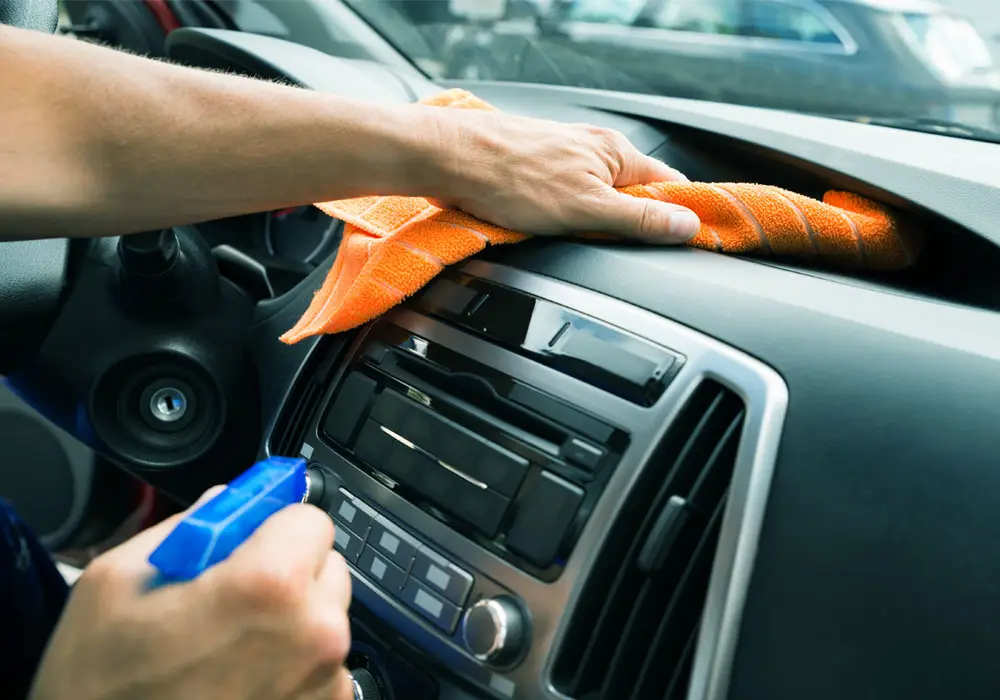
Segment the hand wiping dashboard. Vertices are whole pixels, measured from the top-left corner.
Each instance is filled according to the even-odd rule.
[[[628,195],[671,202],[692,209],[701,219],[701,230],[687,245],[721,253],[780,256],[815,261],[840,269],[897,270],[911,266],[923,247],[922,232],[886,206],[849,192],[829,191],[821,201],[777,187],[748,183],[662,182],[621,188]],[[439,208],[423,198],[393,196],[360,198],[316,204],[320,210],[346,223],[343,242],[326,280],[297,324],[280,338],[289,345],[314,335],[344,332],[372,320],[419,291],[444,269],[483,250],[489,244],[518,243],[530,236],[491,225],[460,211]],[[438,107],[490,110],[494,108],[465,90],[452,89],[423,102]]]

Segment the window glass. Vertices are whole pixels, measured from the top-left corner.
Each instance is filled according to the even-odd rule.
[[[609,24],[628,25],[633,23],[646,4],[647,0],[573,0],[568,3],[567,17],[570,21]]]
[[[797,41],[810,43],[837,44],[841,42],[835,31],[818,15],[810,9],[783,2],[771,2],[767,0],[757,0],[748,4],[747,22],[744,33],[752,37]]]
[[[702,33],[731,35],[739,33],[741,9],[741,0],[667,0],[653,18],[651,24],[658,28],[676,31],[685,31]]]
[[[969,21],[961,17],[942,14],[908,13],[903,16],[905,24],[919,48],[928,60],[945,74],[951,77],[958,77],[978,71],[990,69],[993,65],[993,59],[989,49],[982,37]]]

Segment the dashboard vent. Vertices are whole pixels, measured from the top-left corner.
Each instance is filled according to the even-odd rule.
[[[618,519],[614,522],[576,607],[555,663],[553,681],[560,693],[578,700],[680,700],[686,696],[699,625],[744,420],[744,404],[735,394],[715,382],[704,381],[687,402],[634,487]]]
[[[334,342],[330,339],[323,339],[303,368],[297,380],[284,404],[284,408],[275,425],[270,442],[270,455],[294,457],[299,455],[311,418],[317,410],[332,373],[345,345],[342,341]]]

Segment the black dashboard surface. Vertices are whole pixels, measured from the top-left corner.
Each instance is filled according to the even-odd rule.
[[[878,698],[993,698],[1000,695],[1000,678],[991,670],[1000,646],[1000,629],[990,613],[1000,605],[1000,559],[993,555],[1000,524],[996,398],[1000,393],[1000,317],[990,309],[778,265],[687,249],[660,250],[559,241],[536,241],[488,250],[481,258],[577,285],[649,310],[739,349],[775,369],[788,385],[789,404],[727,696],[739,700]],[[942,236],[956,222],[984,240],[997,239],[993,225],[1000,202],[1000,159],[961,171],[965,158],[995,156],[997,147],[913,134],[871,134],[872,145],[839,142],[841,125],[827,121],[828,135],[789,133],[784,161],[799,169],[803,191],[836,181],[937,216]],[[620,128],[648,152],[659,152],[694,176],[721,179],[741,172],[728,166],[724,142],[704,158],[654,123],[657,118],[696,126],[695,109],[654,100],[563,90],[480,86],[476,91],[502,108],[575,121],[585,120]],[[278,401],[312,342],[288,351],[272,340],[305,307],[310,295],[304,291],[273,306],[261,318],[262,349],[284,368],[271,376],[270,402]],[[755,112],[721,109],[702,120],[709,132],[724,133],[729,123],[733,137],[779,147],[777,132],[789,124],[754,125]],[[908,152],[892,167],[892,152]],[[621,116],[630,110],[643,119]]]
[[[995,342],[1000,326],[995,315],[872,292],[697,251],[642,251],[561,244],[495,252],[495,259],[599,291],[671,318],[743,350],[777,369],[789,386],[789,406],[733,670],[730,698],[995,698],[1000,682],[990,670],[1000,636],[989,612],[1000,602],[1000,567],[991,553],[999,522],[1000,473],[996,470],[996,398],[1000,385]]]

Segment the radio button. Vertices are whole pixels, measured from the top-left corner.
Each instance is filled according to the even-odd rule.
[[[473,578],[471,574],[459,568],[436,553],[422,546],[417,552],[415,561],[410,575],[432,590],[456,605],[463,606],[473,585]]]
[[[364,539],[351,531],[343,524],[335,521],[335,537],[334,546],[335,550],[341,553],[348,562],[355,563],[358,559],[364,545]]]
[[[341,489],[333,497],[330,509],[330,513],[335,520],[346,525],[354,532],[363,537],[367,535],[376,516],[375,511],[345,490]]]
[[[396,594],[403,586],[406,580],[406,572],[377,552],[371,546],[365,546],[358,563],[359,569],[366,575],[387,590]]]
[[[408,572],[420,543],[415,539],[390,522],[378,515],[373,523],[368,539],[368,544],[373,547],[380,553],[401,568],[404,572]]]
[[[523,499],[516,517],[508,533],[505,545],[512,551],[539,567],[547,567],[557,558],[560,546],[584,498],[584,490],[548,471],[543,471],[531,492]]]
[[[450,635],[455,632],[462,611],[456,606],[444,600],[429,590],[425,586],[414,579],[410,578],[401,592],[400,597],[406,605]]]

